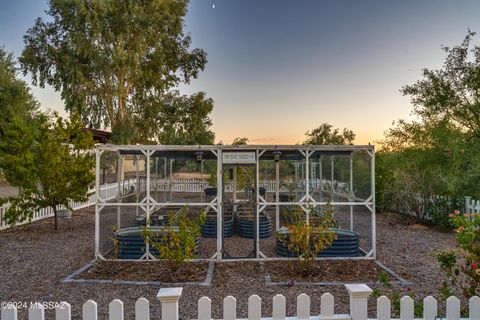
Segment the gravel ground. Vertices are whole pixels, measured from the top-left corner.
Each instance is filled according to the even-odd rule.
[[[152,317],[159,318],[160,306],[154,299],[159,288],[150,286],[62,283],[61,279],[87,263],[93,258],[94,234],[94,217],[92,207],[73,214],[73,219],[61,221],[60,230],[53,230],[53,219],[48,219],[12,229],[0,232],[0,301],[67,301],[71,303],[73,316],[77,319],[81,313],[81,306],[87,299],[94,299],[99,305],[100,319],[107,318],[108,304],[112,299],[118,298],[125,302],[126,319],[133,319],[134,305],[135,300],[143,296],[151,301]],[[401,276],[413,282],[410,288],[394,286],[388,289],[378,285],[382,292],[395,291],[414,293],[417,299],[430,294],[436,295],[438,287],[444,279],[433,254],[436,250],[453,247],[455,237],[450,233],[444,233],[434,229],[407,223],[393,214],[377,214],[377,236],[378,260],[395,271]],[[336,297],[336,312],[346,313],[348,305],[348,297],[345,289],[341,286],[332,287],[308,286],[280,287],[265,285],[263,268],[256,262],[230,262],[216,264],[211,287],[185,287],[180,303],[180,314],[184,319],[196,318],[197,309],[196,302],[201,296],[208,295],[212,300],[213,317],[220,318],[222,313],[221,300],[228,295],[237,296],[238,316],[243,317],[247,315],[247,300],[249,295],[258,294],[263,300],[263,316],[271,316],[271,299],[276,293],[281,293],[287,297],[288,315],[293,315],[295,311],[296,296],[301,293],[308,293],[312,299],[312,314],[318,314],[320,297],[325,292],[331,292]],[[21,310],[20,319],[26,318],[26,311]],[[371,313],[374,299],[370,299]],[[47,316],[53,314],[47,310]]]

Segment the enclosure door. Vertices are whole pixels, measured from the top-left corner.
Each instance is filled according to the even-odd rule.
[[[223,199],[222,210],[223,215],[222,224],[223,229],[222,236],[222,259],[228,259],[251,258],[256,258],[256,241],[258,229],[257,222],[257,201],[256,168],[255,164],[224,164],[222,172],[223,183],[222,186]]]

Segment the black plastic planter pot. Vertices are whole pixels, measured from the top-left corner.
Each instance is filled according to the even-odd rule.
[[[120,229],[115,232],[115,236],[118,242],[118,259],[140,259],[144,255],[146,251],[146,247],[142,228],[138,227],[132,227]],[[161,234],[164,228],[161,227],[152,227],[151,230],[155,235],[161,238]],[[150,251],[154,256],[158,257],[159,253],[155,248],[150,247]],[[197,247],[196,254],[199,255],[199,239],[197,236],[195,240]]]
[[[206,222],[202,225],[201,226],[201,231],[202,237],[209,238],[216,238],[217,236],[217,221],[216,217],[210,218],[209,220],[208,216]],[[234,221],[233,217],[227,217],[227,219],[223,221],[223,233],[224,237],[230,237],[233,235],[234,231],[233,229],[234,225]]]
[[[356,257],[360,256],[359,240],[359,236],[356,232],[348,230],[340,229],[333,229],[337,235],[337,239],[333,241],[332,245],[321,252],[316,256],[320,257]],[[285,240],[279,238],[277,233],[276,246],[276,255],[284,257],[295,257],[295,254],[291,252],[288,248],[288,235]],[[287,234],[287,231],[279,231],[279,235],[283,235]]]
[[[255,219],[252,217],[241,217],[241,216],[237,218],[237,228],[236,230],[239,236],[246,238],[254,238],[254,233]],[[272,233],[272,223],[270,218],[264,215],[260,215],[259,228],[259,238],[268,238]]]

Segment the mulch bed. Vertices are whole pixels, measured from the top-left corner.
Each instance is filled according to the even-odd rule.
[[[311,268],[307,272],[301,269],[298,261],[284,261],[266,262],[264,265],[267,273],[270,275],[273,282],[291,282],[289,281],[303,282],[374,282],[378,281],[379,275],[383,270],[373,261],[367,260],[323,260],[321,261],[314,261]]]
[[[0,231],[0,301],[68,301],[72,306],[72,317],[80,319],[82,312],[82,304],[91,298],[98,303],[99,319],[108,318],[108,304],[114,299],[123,300],[126,319],[134,319],[135,301],[142,296],[151,301],[151,318],[160,318],[161,308],[156,298],[160,286],[151,286],[79,283],[66,283],[61,281],[68,275],[85,265],[92,260],[94,252],[94,211],[92,207],[74,213],[71,219],[61,219],[60,230],[53,230],[53,219],[46,219],[26,226]],[[211,286],[185,286],[179,302],[180,316],[184,319],[197,319],[197,302],[203,295],[212,299],[212,318],[222,318],[222,302],[225,296],[232,295],[237,298],[237,317],[242,318],[247,316],[248,297],[254,293],[262,297],[262,316],[271,318],[272,304],[272,297],[279,293],[287,298],[287,316],[294,316],[296,311],[296,297],[302,293],[308,294],[312,300],[311,306],[312,314],[320,314],[320,298],[323,293],[330,292],[335,296],[335,313],[348,313],[348,294],[343,286],[296,285],[291,287],[267,285],[265,281],[268,266],[253,262],[228,262],[215,264]],[[454,234],[450,232],[444,232],[434,228],[415,225],[409,220],[403,220],[396,214],[377,214],[377,236],[378,260],[394,271],[400,276],[412,282],[410,287],[393,284],[388,287],[381,284],[370,285],[385,294],[393,293],[412,294],[417,302],[429,294],[438,297],[438,289],[445,278],[435,258],[435,251],[451,248],[455,245]],[[342,278],[341,274],[346,268],[342,259],[340,268],[332,269],[329,276],[336,281]],[[376,316],[375,300],[372,296],[369,300],[369,316]],[[27,310],[20,310],[19,319],[27,318]],[[46,310],[46,318],[54,318],[53,310]],[[211,251],[208,256],[214,252],[216,239],[211,239]],[[145,275],[136,270],[137,279],[145,280]],[[244,245],[233,237],[228,239],[233,244]],[[467,302],[459,292],[455,292],[465,306]],[[343,273],[357,272],[353,267]],[[205,273],[201,273],[203,281]],[[144,267],[142,262],[138,267]]]
[[[81,274],[76,278],[85,279],[108,280],[143,281],[156,281],[168,283],[191,282],[197,282],[204,281],[206,277],[208,268],[208,262],[199,262],[189,263],[177,269],[172,270],[168,264],[164,261],[144,261],[140,262],[120,261],[96,261],[91,267]]]

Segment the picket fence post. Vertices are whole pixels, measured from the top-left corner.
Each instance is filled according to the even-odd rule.
[[[159,290],[157,294],[157,298],[160,302],[162,307],[161,316],[162,314],[161,320],[178,320],[179,318],[178,306],[178,302],[182,293],[183,289],[182,287],[175,287],[173,288],[163,288]]]
[[[136,301],[135,306],[135,319],[138,320],[150,320],[150,314],[149,301],[144,298],[140,298]]]
[[[71,320],[71,306],[70,304],[66,302],[62,302],[60,306],[56,308],[55,313],[55,320]]]
[[[286,317],[286,299],[283,295],[279,294],[278,294],[274,296],[273,301],[272,319],[275,320],[284,320]]]
[[[9,306],[7,307],[1,308],[0,313],[0,319],[3,320],[17,320],[18,316],[17,315],[17,308],[13,306]]]
[[[345,286],[350,296],[350,315],[352,318],[352,320],[367,320],[368,311],[368,307],[367,302],[368,298],[372,292],[372,289],[365,284],[347,284]]]
[[[480,297],[478,296],[474,296],[469,299],[469,316],[471,320],[480,320]]]

